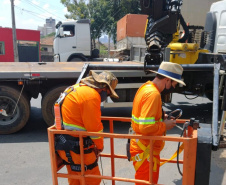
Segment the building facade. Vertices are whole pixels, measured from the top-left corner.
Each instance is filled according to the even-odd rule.
[[[39,26],[38,27],[39,32],[40,30],[40,35],[43,36],[45,36],[51,33],[55,32],[55,27],[56,23],[55,18],[54,20],[51,16],[49,19],[46,19],[46,22],[43,27]]]
[[[19,59],[20,62],[39,62],[40,60],[40,31],[32,30],[16,29],[17,42]],[[14,62],[13,37],[12,30],[11,28],[0,28],[0,62]]]

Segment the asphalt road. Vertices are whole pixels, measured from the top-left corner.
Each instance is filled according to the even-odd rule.
[[[40,97],[36,100],[32,100],[31,114],[28,123],[20,132],[9,135],[0,135],[0,185],[51,185],[52,181],[47,131],[47,126],[42,118],[40,106]],[[180,108],[183,110],[183,114],[182,119],[188,119],[192,117],[211,124],[212,112],[212,103],[205,98],[199,98],[192,100],[188,100],[181,95],[175,94],[173,96],[173,104],[168,104],[164,106],[165,111],[171,111]],[[210,185],[226,185],[226,149],[220,149],[217,151],[212,153],[211,168],[210,181]],[[176,165],[171,164],[167,164],[162,167],[161,166],[159,183],[169,185],[178,185],[182,184],[182,179],[177,170]],[[134,174],[134,170],[131,163],[125,160],[116,160],[116,176],[133,178]],[[102,108],[102,116],[112,116],[129,117],[131,114],[131,108]],[[118,133],[127,133],[130,125],[129,123],[117,123],[115,126],[114,131]],[[119,154],[125,154],[125,145],[126,141],[117,140],[115,143],[115,151]],[[175,152],[176,148],[174,145],[168,145],[163,151],[161,157],[169,157]],[[106,175],[110,174],[110,169],[109,160],[102,158],[103,173]],[[181,131],[181,127],[176,127],[167,133],[169,135],[178,135]],[[105,138],[105,153],[109,152],[109,139]],[[63,185],[67,184],[67,180],[60,179],[58,184]],[[105,133],[109,130],[108,124],[104,123]],[[116,182],[117,185],[132,184],[130,183]],[[105,181],[106,185],[112,183],[109,181]]]

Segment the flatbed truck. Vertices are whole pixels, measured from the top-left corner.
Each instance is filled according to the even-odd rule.
[[[140,85],[145,82],[154,78],[154,72],[146,75],[143,64],[138,62],[126,61],[121,62],[74,62],[44,63],[42,62],[38,63],[28,62],[0,63],[1,72],[0,73],[0,134],[8,134],[16,132],[23,128],[25,126],[30,115],[30,102],[31,98],[35,99],[41,94],[41,106],[43,118],[48,125],[54,124],[53,106],[60,94],[67,87],[75,83],[87,75],[89,70],[95,70],[99,72],[103,70],[110,70],[115,74],[119,81],[116,91],[120,98],[118,99],[112,99],[112,103],[104,103],[106,107],[112,106],[115,107],[132,105],[133,99],[136,92]],[[176,88],[176,92],[183,94],[192,93],[199,93],[199,95],[204,95],[205,91],[195,88],[198,83],[198,87],[204,87],[211,82],[213,83],[214,73],[212,67],[210,70],[208,66],[214,64],[194,64],[192,65],[184,65],[185,69],[183,76],[185,82],[188,86]],[[149,65],[149,69],[157,70],[159,65]],[[195,80],[191,80],[192,77]]]
[[[42,98],[41,103],[43,118],[48,125],[54,124],[53,105],[54,103],[64,89],[70,85],[75,84],[79,77],[84,66],[85,62],[67,62],[53,63],[55,62],[43,63],[24,62],[16,63],[2,62],[0,65],[1,70],[0,73],[0,134],[7,134],[16,132],[25,126],[30,114],[30,102],[31,98],[37,99],[40,93]],[[124,85],[119,85],[118,92],[122,99],[112,101],[117,101],[119,107],[120,101],[132,102],[133,97],[125,99],[126,95],[122,93],[128,91],[127,94],[133,91],[134,94],[140,83],[148,79],[151,75],[146,76],[142,70],[133,72],[126,70],[116,71],[114,73],[117,77]],[[143,67],[141,63],[127,61],[119,63],[111,62],[92,62],[92,65],[103,65],[110,66],[108,65],[119,66],[137,66]],[[131,89],[131,82],[134,88]]]

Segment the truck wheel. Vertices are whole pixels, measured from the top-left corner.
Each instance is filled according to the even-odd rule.
[[[70,62],[77,62],[86,61],[86,58],[80,57],[74,57],[69,60],[67,61]]]
[[[42,115],[44,120],[48,126],[52,126],[54,123],[54,104],[59,97],[60,95],[68,86],[59,86],[47,92],[42,99],[41,108],[42,106]]]
[[[93,49],[92,52],[92,57],[95,58],[99,58],[99,53],[100,53],[98,49]]]
[[[2,111],[0,114],[0,134],[10,134],[18,131],[23,128],[26,124],[29,118],[30,112],[30,103],[28,99],[23,93],[21,95],[19,101],[18,100],[20,93],[20,91],[10,87],[4,86],[0,86],[0,110]]]

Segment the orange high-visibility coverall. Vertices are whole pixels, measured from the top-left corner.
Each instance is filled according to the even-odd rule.
[[[152,81],[148,81],[139,88],[136,94],[133,102],[132,117],[132,123],[131,125],[135,133],[147,136],[161,136],[165,133],[166,129],[165,123],[162,122],[162,105],[161,96],[159,91],[156,85]],[[153,169],[153,183],[157,184],[159,175],[160,157],[159,155],[164,146],[164,142],[156,140],[153,145],[153,161],[157,161],[157,168]],[[135,179],[145,180],[149,181],[149,164],[148,159],[147,158],[137,170],[135,174]],[[143,152],[138,145],[138,140],[132,139],[130,147],[130,152],[132,157]],[[149,144],[149,140],[139,140],[146,148]],[[137,162],[138,161],[133,162],[134,168]],[[137,183],[136,185],[141,185]],[[155,166],[156,164],[152,165]]]
[[[100,106],[101,102],[101,98],[99,93],[94,89],[84,85],[80,86],[78,84],[74,85],[75,90],[68,94],[64,100],[61,110],[62,114],[64,129],[67,130],[85,131],[94,132],[103,132],[103,126],[101,122],[101,108]],[[93,150],[92,152],[84,155],[84,161],[85,165],[93,164],[96,160],[96,156]],[[90,136],[96,146],[96,149],[103,150],[103,137]],[[101,183],[101,179],[97,179],[85,178],[86,185],[97,185]],[[70,151],[74,164],[81,164],[80,155]],[[85,174],[90,174],[101,175],[98,166],[97,166],[90,170],[85,171]],[[70,185],[80,185],[80,181],[75,179],[68,179]],[[58,153],[62,159],[68,162],[67,158],[64,151],[59,151]],[[72,171],[69,165],[67,167],[68,173],[73,174],[81,174],[81,172]]]

